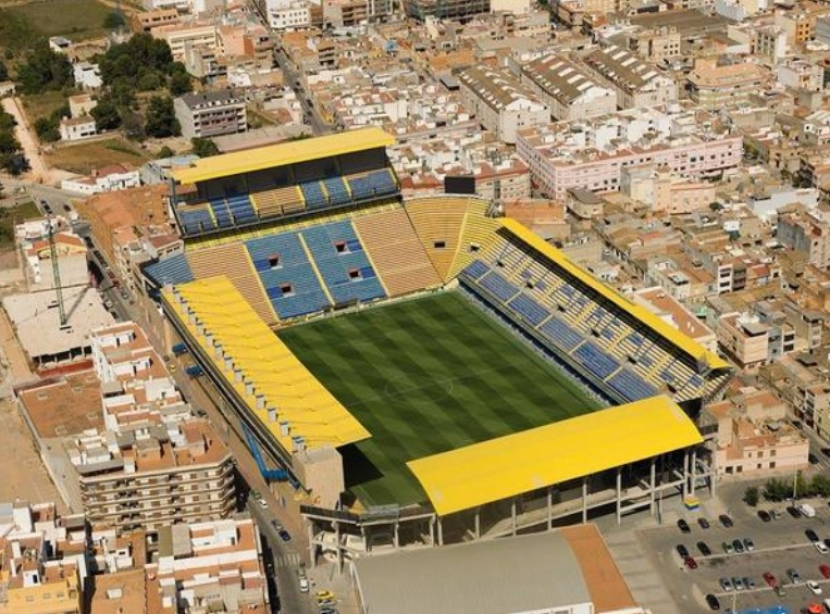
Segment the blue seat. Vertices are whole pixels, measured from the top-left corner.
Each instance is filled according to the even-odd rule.
[[[619,363],[591,342],[592,341],[588,341],[576,348],[573,355],[579,362],[600,379],[604,380],[620,367]]]
[[[227,207],[235,223],[241,224],[256,220],[257,216],[250,199],[249,195],[238,195],[227,198]]]
[[[194,277],[188,262],[184,254],[179,254],[174,256],[149,265],[144,269],[145,273],[159,285],[162,286],[168,283],[175,284],[180,284],[193,281]]]
[[[477,259],[469,264],[461,273],[461,275],[475,281],[491,270],[488,266],[481,261]]]
[[[629,401],[634,401],[653,396],[656,394],[656,389],[628,369],[624,368],[607,380],[607,384],[614,390],[620,394]]]
[[[229,227],[233,225],[233,221],[230,213],[225,203],[224,199],[218,199],[214,198],[208,200],[208,203],[218,226],[218,227],[223,228]]]
[[[539,327],[539,331],[549,340],[557,346],[568,351],[570,351],[584,341],[584,337],[577,332],[558,318],[554,316],[550,318],[543,324]]]
[[[198,235],[217,228],[209,212],[204,209],[194,209],[180,208],[177,211],[185,235]]]
[[[533,327],[537,326],[548,317],[550,316],[550,312],[524,293],[521,293],[508,304],[513,310],[530,323]]]
[[[345,204],[351,201],[351,197],[342,177],[334,177],[323,180],[323,182],[331,205],[336,205]]]
[[[478,284],[487,290],[501,301],[505,303],[512,298],[519,292],[518,288],[506,280],[502,275],[495,271],[491,271],[478,280]]]
[[[304,182],[299,184],[305,200],[308,209],[320,209],[325,207],[327,203],[326,198],[319,181],[312,181],[308,182]]]

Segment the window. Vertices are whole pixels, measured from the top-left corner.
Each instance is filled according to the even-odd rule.
[[[274,269],[275,268],[281,268],[281,260],[279,254],[272,254],[268,256],[268,261],[270,268]]]
[[[446,247],[446,242],[444,241],[434,241],[434,248],[437,249],[445,249]]]

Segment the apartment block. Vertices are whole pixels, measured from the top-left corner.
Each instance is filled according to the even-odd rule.
[[[690,97],[700,108],[714,110],[746,103],[751,96],[765,89],[765,85],[768,80],[767,75],[763,69],[756,64],[741,62],[719,64],[715,58],[701,58],[696,60],[694,68],[687,77],[687,83]]]
[[[208,612],[223,613],[250,612],[254,614],[266,614],[269,610],[266,577],[260,561],[261,548],[257,526],[248,516],[239,516],[228,519],[201,523],[181,524],[163,527],[158,536],[158,550],[154,562],[145,566],[148,601],[159,603],[165,608],[178,604],[183,612]]]
[[[82,517],[57,519],[54,504],[46,503],[32,505],[24,501],[0,504],[0,613],[17,614],[80,614],[84,612],[83,591],[87,571],[84,548],[85,523]]]
[[[775,395],[772,391],[750,388],[733,397],[707,406],[701,419],[703,426],[702,431],[714,431],[714,437],[708,444],[713,450],[713,464],[717,475],[768,475],[770,470],[794,471],[808,466],[809,440],[787,421],[786,403]]]
[[[604,87],[584,69],[568,59],[556,54],[550,54],[521,67],[521,79],[550,110],[552,116],[556,119],[562,121],[582,119],[615,112],[616,108],[616,95],[611,89]]]
[[[174,8],[169,9],[159,9],[133,14],[131,21],[131,27],[134,33],[148,33],[155,27],[179,23],[180,19],[179,11]]]
[[[485,128],[496,133],[503,142],[510,144],[515,144],[517,130],[549,122],[550,114],[548,107],[538,99],[530,89],[522,84],[514,77],[505,71],[483,67],[473,67],[462,72],[457,76],[461,87],[462,100],[467,108]]]
[[[311,4],[303,0],[266,0],[265,5],[268,22],[268,26],[274,30],[285,30],[310,27],[312,22]]]
[[[639,109],[621,112],[582,121],[564,122],[520,130],[517,139],[517,152],[530,168],[536,182],[550,197],[564,201],[567,190],[577,188],[599,191],[620,190],[622,168],[634,165],[652,164],[662,166],[681,177],[701,177],[737,166],[742,158],[742,137],[712,120],[701,119],[700,113],[684,111],[679,106],[666,112],[655,109]],[[697,122],[708,122],[708,127]]]
[[[165,40],[170,48],[174,61],[185,62],[185,49],[189,47],[207,49],[215,52],[218,47],[218,35],[217,26],[211,23],[191,22],[186,22],[157,26],[150,30],[151,35],[157,39]]]
[[[820,65],[798,58],[793,58],[777,65],[776,70],[778,82],[787,87],[816,92],[820,91],[823,87],[823,83],[824,71]]]
[[[767,364],[770,354],[770,326],[761,322],[759,316],[749,313],[729,313],[721,316],[717,330],[719,343],[725,353],[731,357],[739,367],[748,371],[755,371],[759,367]]]
[[[830,224],[826,218],[827,213],[819,209],[807,209],[802,206],[794,206],[783,209],[779,212],[777,238],[784,245],[805,254],[808,262],[818,268],[825,269],[830,265]]]
[[[204,138],[228,134],[244,133],[247,129],[247,118],[245,100],[237,96],[230,90],[188,94],[174,100],[176,116],[181,126],[182,137],[191,138]]]
[[[657,63],[670,61],[681,57],[681,35],[677,28],[672,26],[665,26],[657,28],[639,28],[624,35],[627,41],[629,48],[645,60]]]
[[[617,106],[621,109],[644,107],[662,106],[678,100],[678,85],[674,79],[664,74],[654,66],[644,61],[630,51],[616,45],[612,45],[589,52],[582,61],[591,75],[603,85],[613,90],[617,97]]]
[[[434,17],[438,19],[460,19],[483,13],[490,12],[490,0],[406,0],[403,4],[406,16],[422,22],[429,17]]]

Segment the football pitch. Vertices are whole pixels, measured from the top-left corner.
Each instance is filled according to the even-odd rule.
[[[372,435],[370,439],[342,449],[346,470],[346,487],[366,505],[405,504],[424,501],[426,496],[405,462],[580,415],[602,407],[598,402],[457,292],[443,293],[297,326],[279,332],[280,338]]]

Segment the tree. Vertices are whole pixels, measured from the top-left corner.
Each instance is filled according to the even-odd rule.
[[[192,91],[192,81],[190,76],[185,72],[176,71],[171,75],[169,88],[172,95],[177,97]]]
[[[140,70],[138,74],[137,89],[140,91],[152,91],[161,88],[164,83],[163,76],[158,72],[154,70]]]
[[[764,486],[762,494],[764,498],[769,501],[781,501],[791,496],[792,496],[792,484],[783,481],[779,479],[774,478],[767,481]]]
[[[18,80],[24,93],[38,93],[48,90],[59,90],[66,86],[72,85],[74,81],[73,73],[71,64],[66,56],[52,51],[46,40],[37,41],[32,50],[27,54],[25,63],[18,68]]]
[[[104,20],[103,24],[104,28],[111,30],[115,30],[124,26],[125,22],[123,17],[117,10],[112,12],[108,13]]]
[[[157,159],[163,159],[172,157],[176,154],[170,147],[165,145],[159,151],[156,156]]]
[[[105,95],[100,98],[97,105],[89,112],[95,120],[98,130],[113,130],[119,127],[122,122],[121,116],[117,107],[110,96]]]
[[[60,134],[58,124],[49,118],[40,117],[36,120],[34,125],[37,136],[41,141],[48,142],[54,142],[60,140]]]
[[[193,148],[193,153],[203,158],[213,156],[219,154],[219,150],[214,141],[207,138],[192,138],[191,141]]]
[[[127,110],[122,116],[122,124],[124,132],[128,139],[142,141],[146,136],[142,119],[139,114],[129,110]]]
[[[716,212],[720,211],[723,209],[723,205],[720,203],[715,201],[715,202],[710,202],[709,207],[711,211]]]
[[[747,487],[744,494],[743,501],[748,505],[752,507],[758,506],[759,498],[759,489],[757,486]]]
[[[5,63],[1,61],[0,62],[0,81],[4,81],[9,79],[9,75],[7,67]]]
[[[162,138],[180,135],[180,125],[175,116],[173,101],[170,97],[153,96],[150,100],[146,116],[145,128],[145,132],[148,136],[156,138]]]

